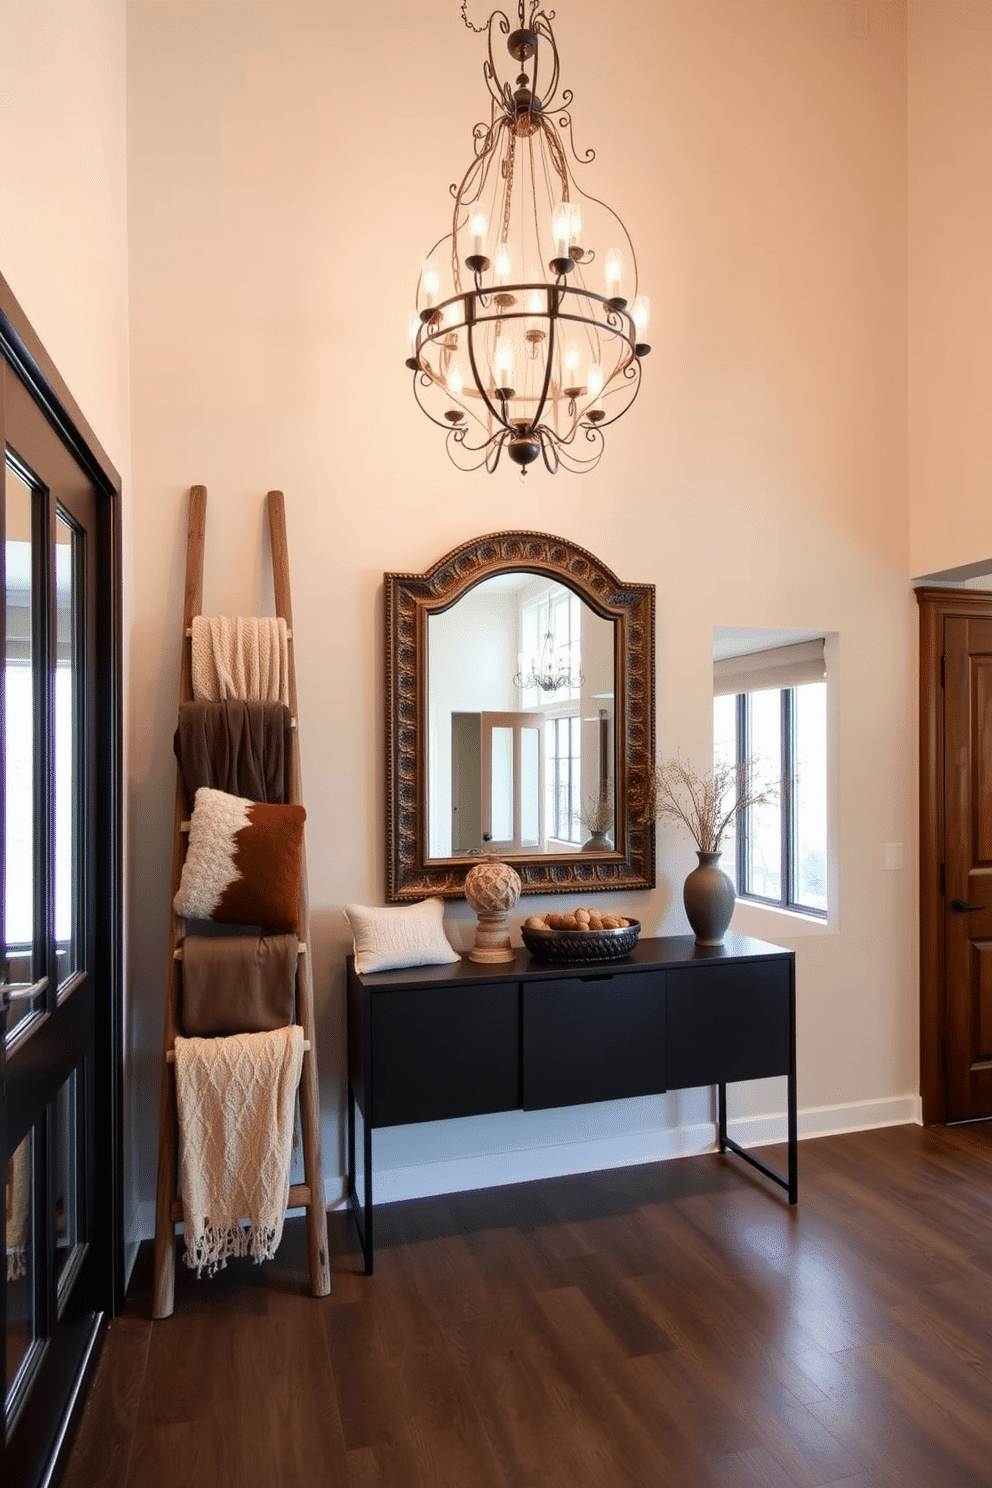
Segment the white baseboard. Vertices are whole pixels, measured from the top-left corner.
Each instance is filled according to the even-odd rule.
[[[644,1131],[575,1142],[480,1153],[390,1169],[375,1168],[374,1195],[376,1204],[647,1163],[716,1150],[716,1126],[708,1121],[694,1125]],[[901,1124],[922,1124],[921,1097],[909,1096],[802,1110],[798,1113],[798,1138],[803,1139]],[[787,1119],[785,1111],[768,1115],[728,1120],[728,1132],[741,1146],[761,1146],[786,1141]]]
[[[798,1134],[799,1140],[905,1124],[922,1124],[922,1101],[917,1094],[887,1099],[800,1109],[798,1113]],[[783,1142],[787,1136],[787,1119],[785,1111],[768,1115],[743,1117],[728,1120],[728,1132],[740,1145],[757,1146]]]

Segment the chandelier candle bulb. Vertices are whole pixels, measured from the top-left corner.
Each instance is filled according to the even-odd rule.
[[[617,309],[624,309],[627,303],[620,293],[623,276],[623,265],[622,256],[619,250],[615,248],[608,252],[605,263],[606,295],[612,306]]]
[[[410,353],[406,363],[407,367],[413,370],[419,370],[419,365],[417,358],[417,346],[420,329],[422,323],[419,315],[415,309],[410,311],[409,320],[409,331]]]
[[[602,404],[603,378],[601,366],[594,364],[590,367],[587,379],[587,394],[589,398],[588,416],[592,421],[597,422],[603,419],[604,415]]]
[[[583,257],[583,251],[580,246],[582,235],[582,214],[580,204],[571,200],[568,205],[568,256],[577,259]]]
[[[512,346],[509,342],[504,340],[497,344],[494,360],[494,369],[496,381],[497,391],[507,397],[511,395],[513,372],[513,351]]]
[[[424,323],[434,318],[437,300],[440,289],[440,281],[435,265],[429,259],[425,264],[422,271],[422,288],[425,305],[420,312],[420,318]]]
[[[473,254],[484,258],[486,250],[486,242],[488,227],[487,220],[484,214],[479,211],[472,215],[470,226],[472,241]]]
[[[571,234],[572,216],[570,203],[562,201],[555,206],[552,216],[552,231],[554,242],[555,258],[562,260],[567,259]]]
[[[650,301],[648,296],[641,294],[635,299],[632,311],[635,329],[636,342],[635,351],[638,357],[646,355],[650,350],[650,346],[647,341],[647,332],[650,320]]]
[[[505,284],[510,280],[512,267],[510,253],[507,245],[503,242],[497,250],[494,263],[494,272],[497,282]]]
[[[569,342],[564,357],[564,394],[573,400],[579,397],[583,391],[577,375],[580,358],[579,350],[575,342]]]

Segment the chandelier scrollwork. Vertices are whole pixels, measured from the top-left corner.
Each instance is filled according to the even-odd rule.
[[[408,362],[418,405],[446,434],[447,453],[459,468],[496,470],[504,450],[523,472],[540,457],[548,470],[588,471],[598,463],[604,447],[603,430],[629,409],[639,391],[642,359],[647,353],[648,300],[638,293],[636,255],[626,227],[609,206],[578,188],[570,161],[587,166],[596,156],[589,148],[580,157],[573,144],[570,89],[559,90],[559,56],[551,24],[554,12],[542,9],[538,0],[519,0],[516,29],[502,10],[492,12],[485,27],[472,26],[463,1],[462,16],[469,29],[488,32],[488,56],[482,71],[490,96],[490,120],[473,128],[474,157],[460,183],[450,188],[454,201],[451,231],[432,248],[420,275]],[[493,41],[500,35],[519,70],[513,82],[501,77]]]

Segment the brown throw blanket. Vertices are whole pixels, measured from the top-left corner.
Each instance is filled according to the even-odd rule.
[[[229,700],[222,702],[188,702],[180,705],[174,748],[181,772],[188,811],[192,811],[197,788],[205,786],[259,802],[280,803],[285,801],[285,782],[292,744],[291,716],[287,707],[281,703]]]
[[[245,1032],[271,1031],[293,1022],[299,943],[297,933],[277,935],[187,935],[183,943],[182,976],[182,1024],[185,1035],[205,1037]]]

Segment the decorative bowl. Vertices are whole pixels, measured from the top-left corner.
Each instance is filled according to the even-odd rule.
[[[590,931],[520,928],[524,945],[536,959],[554,962],[588,962],[620,959],[629,954],[637,943],[641,927],[639,921],[631,919],[626,927]]]

